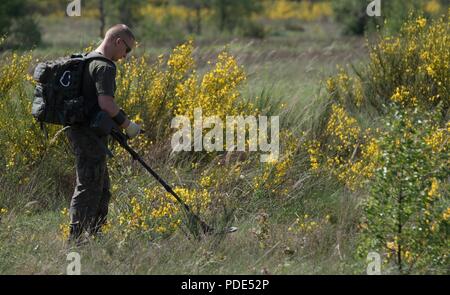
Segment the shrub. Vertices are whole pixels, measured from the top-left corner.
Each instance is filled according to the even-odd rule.
[[[344,34],[350,34],[361,35],[369,29],[374,30],[378,26],[383,28],[388,33],[393,34],[398,33],[405,21],[410,17],[409,14],[414,11],[424,13],[429,17],[435,16],[445,12],[449,5],[441,4],[438,0],[429,1],[421,0],[405,1],[399,0],[381,1],[381,17],[369,17],[366,12],[366,9],[371,0],[362,1],[358,0],[340,0],[338,1],[333,1],[333,8],[336,21],[342,24]]]
[[[139,34],[142,38],[150,41],[165,42],[174,42],[179,43],[185,41],[184,29],[173,15],[168,14],[158,21],[147,16],[143,16],[140,21],[137,29]]]
[[[0,125],[13,127],[15,128],[1,128],[0,131],[0,171],[21,169],[31,164],[39,158],[40,154],[44,149],[44,145],[37,125],[33,123],[32,117],[30,112],[31,108],[31,89],[28,81],[32,79],[28,72],[31,62],[31,54],[18,55],[14,53],[3,58],[2,66],[0,69]]]
[[[328,79],[326,83],[328,93],[332,101],[343,106],[350,115],[359,116],[365,112],[370,112],[373,121],[380,115],[386,114],[389,110],[389,104],[394,103],[406,108],[417,107],[425,109],[430,109],[441,103],[443,112],[447,112],[449,107],[450,99],[448,87],[450,80],[449,64],[450,52],[449,48],[450,42],[447,36],[450,32],[449,15],[430,22],[423,17],[414,18],[407,21],[399,34],[395,36],[382,36],[373,44],[368,44],[369,50],[369,62],[360,70],[354,67],[354,74],[340,67],[338,74]]]
[[[450,123],[442,127],[442,114],[439,110],[428,113],[421,112],[416,109],[408,112],[398,106],[386,119],[386,130],[377,140],[382,153],[379,154],[379,166],[375,173],[375,177],[371,185],[371,193],[365,205],[365,216],[362,222],[362,236],[359,252],[364,257],[372,250],[384,255],[385,266],[392,264],[399,273],[445,273],[449,262],[448,258],[450,195],[449,171],[450,159],[449,155]]]
[[[14,48],[29,49],[36,46],[41,45],[42,41],[41,33],[37,22],[34,18],[30,17],[25,17],[14,20],[12,25],[10,29],[10,33],[7,39],[7,46]]]
[[[317,2],[307,1],[293,1],[280,0],[276,1],[266,1],[264,5],[264,10],[262,14],[265,18],[272,20],[292,20],[311,21],[315,21],[323,19],[330,17],[333,13],[331,3],[326,1]]]
[[[0,36],[8,32],[13,20],[19,17],[23,17],[26,13],[25,7],[26,1],[24,0],[5,0],[0,2]]]
[[[177,115],[183,115],[193,119],[194,109],[199,107],[203,109],[204,116],[218,115],[225,122],[225,115],[237,115],[243,110],[250,110],[250,104],[244,104],[238,101],[240,97],[239,85],[245,80],[245,74],[234,58],[227,52],[220,53],[216,64],[202,76],[198,76],[192,53],[194,48],[192,42],[188,42],[175,48],[172,54],[167,60],[161,54],[155,64],[148,66],[148,57],[134,58],[128,63],[120,64],[118,68],[117,100],[132,115],[140,118],[150,127],[149,134],[150,140],[166,138],[172,131],[170,127],[171,119]]]
[[[333,8],[336,21],[342,24],[343,28],[343,32],[346,34],[352,34],[361,35],[365,32],[369,19],[366,13],[366,7],[369,2],[365,1],[353,0],[341,0],[339,1],[333,1]]]
[[[268,31],[264,24],[253,21],[249,21],[241,30],[242,30],[242,35],[245,37],[261,39],[264,39],[266,36]]]
[[[364,257],[372,250],[385,254],[386,263],[393,263],[399,272],[445,272],[445,267],[448,263],[448,256],[445,251],[448,245],[449,175],[449,113],[450,93],[448,89],[449,81],[450,34],[449,15],[429,23],[424,17],[413,18],[406,22],[398,35],[381,37],[376,44],[370,45],[370,60],[363,70],[356,69],[353,76],[343,69],[327,81],[327,88],[330,98],[316,131],[305,144],[310,160],[311,170],[319,174],[328,173],[334,176],[349,189],[354,190],[364,187],[369,189],[371,195],[365,202],[365,217],[361,225],[364,234],[360,246],[360,254]]]

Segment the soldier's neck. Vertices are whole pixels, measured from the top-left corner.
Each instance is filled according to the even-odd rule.
[[[111,60],[112,60],[112,52],[108,46],[102,43],[95,51],[102,54],[102,55]]]

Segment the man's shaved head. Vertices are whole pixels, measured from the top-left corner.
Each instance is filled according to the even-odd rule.
[[[114,61],[124,58],[135,48],[136,44],[135,36],[127,25],[121,24],[117,24],[106,31],[105,37],[102,43],[96,50],[103,53],[109,58]]]
[[[124,38],[128,39],[135,40],[134,34],[132,32],[129,27],[123,24],[117,24],[112,27],[106,32],[105,39],[109,39],[109,40],[120,37],[120,38]]]

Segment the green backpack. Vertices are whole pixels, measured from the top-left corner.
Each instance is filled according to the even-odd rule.
[[[47,123],[66,126],[78,123],[85,123],[88,119],[89,111],[86,106],[85,99],[82,94],[82,89],[83,75],[87,61],[94,59],[101,59],[113,63],[108,59],[99,53],[94,52],[87,54],[74,54],[69,57],[63,57],[58,59],[40,63],[36,66],[33,77],[37,84],[35,89],[31,112],[35,119],[42,124]]]

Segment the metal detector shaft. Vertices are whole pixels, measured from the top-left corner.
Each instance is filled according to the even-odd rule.
[[[174,197],[195,220],[200,223],[202,229],[204,233],[212,232],[212,228],[208,225],[196,215],[192,211],[188,205],[183,201],[171,187],[139,156],[139,154],[128,145],[125,135],[120,132],[116,130],[112,130],[111,135],[122,147],[130,153],[133,159],[138,161],[170,194]]]

